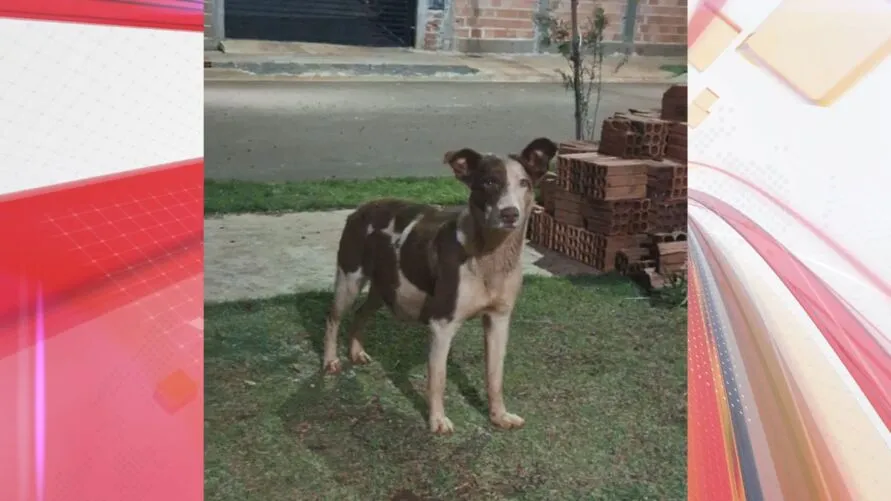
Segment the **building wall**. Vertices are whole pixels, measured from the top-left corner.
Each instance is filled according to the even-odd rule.
[[[534,0],[420,0],[423,11],[418,14],[427,19],[423,32],[416,40],[425,49],[437,51],[442,32],[446,35],[443,49],[464,52],[530,53],[540,50],[534,19],[537,12],[542,12],[546,6],[556,4],[555,14],[568,21],[570,17],[570,0]],[[599,5],[604,8],[608,21],[605,37],[608,52],[628,50],[629,41],[636,53],[660,55],[682,55],[686,54],[687,20],[687,0],[579,0],[579,17],[581,22],[593,16],[594,8]],[[205,50],[217,49],[222,37],[222,14],[225,0],[204,0],[205,32]],[[452,2],[452,24],[443,31],[443,5],[448,1]],[[633,15],[627,24],[625,16],[632,1]]]
[[[213,49],[214,43],[214,36],[212,24],[212,4],[213,0],[203,0],[204,4],[203,12],[204,16],[204,46],[205,50],[209,50]]]
[[[217,50],[221,41],[221,37],[219,31],[221,27],[217,26],[219,19],[216,9],[221,8],[223,0],[203,0],[204,6],[203,12],[204,16],[204,46],[205,50]]]
[[[686,46],[687,42],[687,0],[641,0],[637,15],[637,26],[635,42],[650,44],[678,44]]]
[[[608,50],[624,50],[630,41],[635,52],[646,54],[671,54],[684,55],[686,48],[687,0],[578,0],[580,23],[593,16],[594,8],[599,5],[603,8],[608,20],[605,36]],[[538,49],[537,36],[534,17],[549,0],[451,0],[454,9],[453,40],[452,48],[462,52],[533,52]],[[423,48],[435,50],[437,37],[442,21],[442,10],[435,9],[439,3],[432,3],[428,9]],[[568,22],[570,17],[570,0],[560,0],[554,12]],[[637,3],[630,26],[626,26],[626,15],[629,1]]]
[[[443,11],[440,9],[429,9],[426,13],[426,24],[423,41],[423,48],[430,50],[434,50],[438,49],[437,43],[438,44],[440,37],[440,28],[443,17]]]

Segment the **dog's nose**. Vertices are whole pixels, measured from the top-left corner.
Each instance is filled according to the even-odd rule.
[[[505,224],[512,225],[516,223],[519,218],[520,214],[519,209],[515,207],[509,207],[507,208],[501,209],[500,214],[501,219]]]

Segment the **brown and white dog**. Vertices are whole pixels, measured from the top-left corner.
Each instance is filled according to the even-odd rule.
[[[337,374],[341,367],[337,354],[337,339],[340,320],[366,284],[370,282],[368,297],[358,310],[350,330],[349,355],[354,364],[363,364],[371,361],[362,346],[364,326],[377,309],[385,304],[397,317],[425,323],[431,331],[428,361],[429,426],[432,433],[447,434],[455,430],[452,422],[446,417],[443,404],[447,359],[452,339],[466,320],[481,316],[485,334],[486,382],[491,422],[506,429],[523,427],[524,419],[506,410],[502,394],[503,368],[510,319],[522,282],[521,259],[527,224],[534,205],[534,186],[546,172],[557,147],[550,139],[540,138],[530,142],[519,155],[484,155],[467,148],[447,153],[445,159],[457,178],[470,188],[469,204],[460,210],[444,210],[438,207],[391,199],[379,200],[364,204],[348,217],[339,245],[334,300],[327,319],[324,347],[324,371]]]

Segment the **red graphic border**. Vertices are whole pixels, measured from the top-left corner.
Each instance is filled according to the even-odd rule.
[[[18,0],[4,0],[0,5],[0,17],[105,25],[128,27],[150,28],[185,31],[203,31],[203,3],[199,0]]]

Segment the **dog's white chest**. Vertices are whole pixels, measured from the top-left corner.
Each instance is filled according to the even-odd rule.
[[[499,310],[514,303],[522,278],[519,270],[504,274],[496,273],[489,273],[473,259],[461,266],[459,273],[459,283],[455,316],[463,319],[472,318],[488,311]]]

